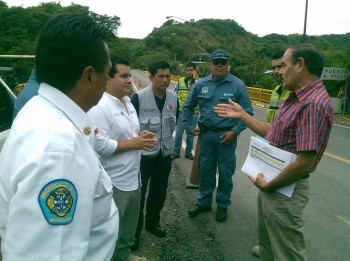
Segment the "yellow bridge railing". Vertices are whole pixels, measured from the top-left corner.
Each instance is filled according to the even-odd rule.
[[[247,89],[250,97],[254,104],[254,102],[270,103],[271,93],[272,95],[272,90],[262,89],[264,88],[248,87],[247,85]]]
[[[171,75],[170,77],[171,81],[179,82],[177,81],[183,76]]]
[[[247,85],[247,89],[250,96],[251,100],[257,102],[270,103],[270,99],[271,97],[272,91],[267,89],[252,87],[248,87]],[[171,80],[172,81],[178,82],[177,81],[183,76],[172,75],[170,76]]]
[[[247,86],[247,89],[250,97],[254,104],[254,102],[270,103],[270,99],[272,91],[270,90],[265,89],[261,88],[251,87]],[[18,84],[15,91],[17,96],[20,92],[21,92],[25,85],[26,84]],[[181,76],[171,75],[171,80],[177,82]]]

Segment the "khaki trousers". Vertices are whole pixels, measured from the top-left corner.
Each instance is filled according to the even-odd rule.
[[[134,191],[122,191],[114,187],[113,188],[113,197],[119,211],[119,231],[118,240],[114,252],[112,260],[117,261],[129,261],[130,259],[131,251],[129,247],[134,243],[134,237],[137,225],[139,213],[140,206],[141,192],[140,188]]]
[[[296,261],[301,260],[306,261],[307,259],[305,244],[303,233],[303,227],[304,223],[303,218],[303,211],[308,201],[309,193],[309,180],[308,178],[302,179],[297,182],[295,189],[291,198],[277,192],[266,193],[259,190],[258,199],[258,229],[261,260],[266,261],[274,260],[281,261],[291,260]]]

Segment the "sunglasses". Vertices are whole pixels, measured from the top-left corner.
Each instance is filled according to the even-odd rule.
[[[222,64],[220,65],[225,65],[229,62],[225,59],[214,59],[216,60],[212,60],[212,63],[215,65]]]

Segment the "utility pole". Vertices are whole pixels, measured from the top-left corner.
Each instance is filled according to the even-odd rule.
[[[304,23],[304,28],[303,35],[301,39],[301,43],[305,43],[306,39],[306,33],[307,21],[308,5],[308,0],[306,0],[305,12]]]

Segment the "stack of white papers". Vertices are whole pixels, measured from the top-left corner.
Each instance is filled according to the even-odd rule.
[[[251,137],[248,155],[242,168],[241,171],[254,178],[256,178],[258,173],[263,173],[266,181],[270,181],[280,174],[282,170],[292,162],[295,161],[297,156],[294,154],[280,149],[276,147],[272,146],[265,140],[261,138],[255,137]],[[296,183],[289,184],[290,185],[277,189],[277,191],[289,197],[291,197],[293,193]]]

